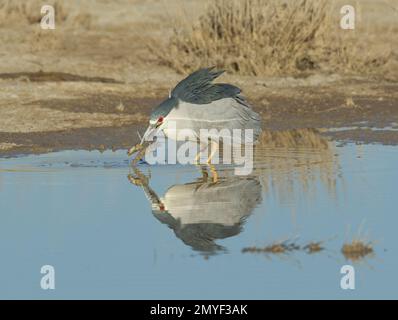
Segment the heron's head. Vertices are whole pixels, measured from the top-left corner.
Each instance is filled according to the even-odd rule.
[[[142,138],[141,144],[144,141],[153,141],[153,140],[157,133],[165,127],[169,118],[168,117],[171,110],[178,107],[178,99],[174,97],[170,97],[155,108],[151,114],[148,128]]]
[[[157,135],[166,125],[168,120],[168,116],[171,110],[178,107],[178,99],[174,97],[170,97],[155,108],[151,114],[150,118],[149,125],[141,139],[140,143],[129,150],[128,153],[130,155],[142,148],[145,143],[152,142]]]

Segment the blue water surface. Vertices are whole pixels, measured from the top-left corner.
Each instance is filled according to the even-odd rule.
[[[304,299],[309,298],[320,299],[397,298],[398,240],[398,148],[393,146],[347,144],[338,148],[333,144],[329,149],[317,151],[282,149],[268,150],[250,177],[236,177],[227,170],[220,170],[218,182],[210,175],[205,181],[199,168],[192,166],[166,165],[152,166],[141,164],[137,173],[130,167],[125,151],[110,152],[67,151],[35,156],[0,159],[0,299],[7,299],[205,299]],[[254,246],[261,247],[285,241],[295,243],[301,247],[313,241],[322,241],[323,251],[311,254],[299,249],[283,254],[245,253],[241,249]],[[341,252],[342,245],[358,237],[373,246],[374,253],[354,261],[346,258]],[[341,267],[347,264],[353,265],[356,272],[355,290],[341,290]],[[55,270],[55,290],[43,290],[40,285],[42,265],[52,265]],[[137,186],[131,182],[140,175],[148,179]]]

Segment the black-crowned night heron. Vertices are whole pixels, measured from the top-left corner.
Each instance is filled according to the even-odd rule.
[[[139,144],[131,148],[128,152],[129,156],[137,151],[141,151],[139,156],[136,159],[143,156],[144,146],[145,143],[152,140],[161,129],[166,137],[174,139],[178,141],[179,137],[178,130],[191,130],[192,134],[191,140],[201,144],[201,150],[210,145],[212,146],[212,152],[207,161],[209,163],[213,154],[217,151],[218,146],[217,141],[222,140],[224,144],[231,138],[230,134],[227,138],[227,133],[235,129],[253,129],[253,143],[261,132],[261,120],[259,115],[253,111],[244,98],[240,95],[241,91],[238,87],[229,84],[213,83],[213,80],[220,76],[224,71],[217,71],[212,68],[204,68],[193,73],[179,83],[171,92],[168,99],[164,101],[157,107],[153,111],[150,117],[150,123]],[[213,135],[209,141],[200,141],[200,129],[216,129],[218,134]],[[173,126],[169,125],[173,122]]]

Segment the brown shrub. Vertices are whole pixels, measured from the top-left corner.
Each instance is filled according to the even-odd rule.
[[[212,2],[196,23],[186,24],[181,28],[176,27],[165,50],[152,47],[161,62],[182,73],[190,72],[204,66],[214,65],[230,72],[245,75],[277,75],[306,73],[316,70],[349,73],[364,73],[381,72],[380,67],[384,66],[392,57],[390,44],[369,46],[370,41],[364,41],[363,36],[369,37],[365,26],[359,26],[354,30],[342,30],[339,26],[339,8],[333,5],[333,1],[323,0],[305,0],[291,1],[269,0],[217,0]]]

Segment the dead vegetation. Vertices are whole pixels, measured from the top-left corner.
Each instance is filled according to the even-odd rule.
[[[242,253],[257,253],[274,254],[278,255],[283,254],[287,254],[291,253],[295,251],[302,251],[308,254],[313,254],[318,253],[324,250],[323,241],[317,241],[319,242],[312,241],[307,244],[302,246],[296,243],[296,241],[290,240],[286,240],[284,241],[278,241],[264,247],[247,247],[242,249]]]
[[[351,241],[345,241],[341,249],[341,252],[346,259],[358,263],[364,261],[365,258],[370,257],[374,255],[374,242],[369,240],[369,236],[363,233],[363,229],[365,222],[364,220],[360,225],[355,235],[353,236]],[[347,231],[349,233],[349,227]]]
[[[62,22],[66,20],[68,16],[62,1],[56,0],[44,1],[46,2],[35,0],[26,1],[22,0],[0,0],[0,25],[5,25],[26,24],[31,25],[40,23],[42,17],[40,9],[44,5],[49,5],[53,6],[56,13],[57,22]]]
[[[69,2],[57,0],[50,0],[46,1],[34,0],[27,1],[23,0],[0,0],[0,26],[9,27],[17,27],[39,25],[43,15],[41,11],[42,6],[47,5],[51,5],[54,9],[56,26],[61,25],[64,27],[79,28],[87,30],[91,29],[93,23],[95,19],[91,13],[85,9],[74,6]],[[37,30],[36,35],[39,31],[41,30]],[[57,34],[58,38],[61,35]]]
[[[366,242],[358,239],[354,239],[351,243],[345,243],[342,248],[341,251],[345,258],[354,262],[358,262],[362,260],[366,257],[371,255],[374,254],[373,244],[370,242]]]
[[[310,255],[319,253],[323,251],[327,250],[324,245],[324,241],[311,241],[304,245],[297,244],[297,241],[289,240],[283,241],[277,241],[263,247],[251,246],[253,247],[246,247],[242,249],[242,253],[270,254],[281,255],[285,255],[291,253],[295,251],[301,251],[306,253]],[[374,254],[373,243],[369,241],[366,241],[358,239],[354,239],[351,243],[344,243],[342,247],[341,252],[346,259],[355,262],[359,262],[365,258]]]
[[[322,252],[326,250],[325,246],[323,245],[324,241],[312,241],[304,245],[300,245],[290,239],[285,241],[278,241],[264,247],[258,247],[254,246],[250,247],[246,247],[241,250],[242,253],[266,254],[266,255],[270,254],[279,256],[286,255],[296,251],[300,251],[310,255]],[[346,259],[357,263],[362,262],[366,258],[374,255],[373,243],[369,241],[364,241],[359,239],[355,239],[348,243],[344,243],[342,247],[341,252]]]
[[[390,44],[384,40],[378,39],[379,34],[374,30],[369,30],[369,25],[364,23],[358,25],[355,30],[344,30],[339,27],[340,7],[334,6],[335,1],[317,0],[284,1],[274,0],[216,0],[209,5],[205,13],[195,22],[175,29],[166,50],[158,50],[157,46],[152,50],[158,57],[161,62],[182,73],[186,73],[207,65],[215,65],[230,72],[245,75],[271,75],[304,74],[317,71],[328,72],[381,74],[383,68],[393,57]],[[394,39],[392,31],[389,39]]]
[[[305,251],[309,254],[312,254],[320,252],[324,250],[325,249],[323,246],[323,241],[320,241],[316,242],[311,242],[304,246],[303,249]]]
[[[319,253],[327,249],[323,246],[324,241],[312,241],[305,245],[298,245],[295,241],[287,240],[285,241],[278,241],[264,247],[258,247],[254,246],[250,247],[246,247],[242,249],[242,253],[272,254],[279,255],[285,255],[291,253],[295,251],[301,251],[311,255],[314,254]],[[358,239],[354,239],[351,243],[344,243],[341,252],[346,259],[355,262],[359,262],[365,258],[374,254],[373,244],[371,242],[367,242]]]
[[[242,253],[257,253],[280,254],[286,254],[295,251],[300,250],[300,246],[295,243],[294,241],[287,240],[285,241],[278,241],[264,247],[247,247],[242,249]]]

